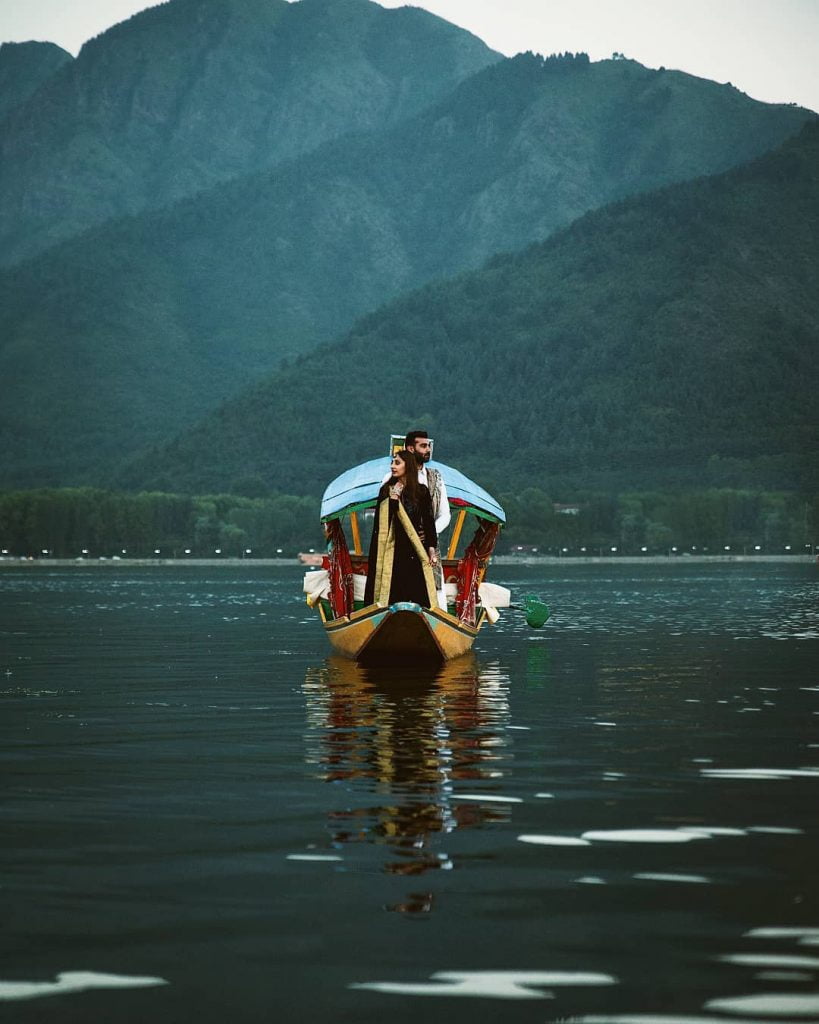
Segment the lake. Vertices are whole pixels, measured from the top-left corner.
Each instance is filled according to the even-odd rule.
[[[368,672],[335,657],[301,595],[301,570],[294,568],[13,568],[0,572],[0,725],[3,915],[0,1002],[9,1019],[22,1022],[414,1022],[793,1021],[819,1020],[819,829],[819,570],[810,564],[498,566],[492,578],[520,594],[539,593],[554,609],[547,626],[534,632],[514,610],[479,635],[474,654],[428,676],[399,665]]]

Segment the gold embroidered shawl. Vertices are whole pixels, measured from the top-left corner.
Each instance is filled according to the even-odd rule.
[[[374,587],[374,600],[377,605],[388,606],[389,598],[395,549],[395,522],[397,518],[400,522],[416,553],[420,559],[430,607],[437,608],[437,597],[432,568],[417,532],[400,500],[397,504],[397,515],[389,523],[389,499],[381,501],[378,512],[378,543]]]

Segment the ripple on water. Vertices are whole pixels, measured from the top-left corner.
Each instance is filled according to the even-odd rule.
[[[71,971],[58,974],[55,981],[0,981],[0,1001],[8,1001],[23,1000],[48,996],[81,992],[93,989],[127,989],[167,985],[168,981],[162,978],[142,976],[128,976],[85,971]]]
[[[709,827],[684,826],[676,829],[641,829],[591,830],[583,832],[579,838],[565,835],[539,834],[527,834],[517,836],[518,841],[538,845],[572,846],[589,845],[595,842],[610,843],[661,844],[678,844],[700,839],[745,836],[752,834],[791,835],[804,834],[800,829],[772,826],[749,826],[744,829],[717,826]]]
[[[562,1018],[565,1024],[761,1024],[760,1018],[745,1018],[704,1015],[685,1015],[675,1014],[671,1015],[634,1013],[617,1015],[593,1015],[573,1016]],[[778,1024],[785,1024],[781,1020]]]
[[[703,876],[699,875],[667,873],[656,873],[647,872],[643,873],[638,873],[633,876],[636,879],[641,880],[690,884],[710,884],[711,880]]]
[[[517,837],[518,841],[529,844],[536,845],[563,846],[588,846],[592,844],[587,840],[570,836],[554,835],[524,834]]]
[[[774,826],[749,826],[746,832],[759,834],[782,835],[801,835],[805,833],[802,829],[797,828]]]
[[[700,769],[700,775],[709,778],[745,780],[777,780],[799,778],[819,778],[819,768],[813,767],[801,767],[799,768],[708,768]]]
[[[625,829],[623,830],[596,830],[584,832],[581,838],[590,841],[638,843],[685,843],[693,840],[710,838],[701,833],[684,832],[680,829],[675,830],[657,829]]]
[[[547,999],[554,998],[548,988],[566,986],[601,986],[617,984],[617,979],[610,975],[590,972],[474,971],[470,972],[437,972],[430,976],[430,982],[411,983],[397,982],[374,982],[352,983],[349,988],[399,995],[476,997],[506,999]]]
[[[819,968],[819,958],[807,956],[780,954],[753,954],[740,953],[718,956],[719,961],[748,966],[805,969]]]
[[[762,993],[742,996],[713,999],[707,1002],[704,1008],[729,1013],[749,1013],[754,1016],[787,1017],[811,1017],[819,1015],[819,995],[795,993]]]
[[[680,829],[640,829],[596,830],[584,831],[580,837],[563,835],[530,833],[517,836],[518,841],[535,845],[572,846],[588,846],[595,842],[633,843],[638,844],[677,844],[712,838],[710,830]]]
[[[482,802],[493,802],[506,804],[517,803],[523,803],[522,798],[502,795],[474,794],[456,792],[452,794],[452,799],[456,801],[460,800]]]
[[[288,854],[287,859],[291,861],[310,862],[339,862],[344,861],[342,857],[338,855],[322,854]]]
[[[819,946],[819,928],[807,927],[785,927],[769,926],[752,929],[743,935],[747,938],[795,940],[798,945],[809,946]]]
[[[680,828],[680,831],[710,837],[729,836],[745,836],[749,832],[745,829],[731,827],[709,826],[685,826]]]

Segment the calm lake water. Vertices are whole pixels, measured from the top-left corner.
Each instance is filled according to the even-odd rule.
[[[429,678],[395,668],[372,674],[330,656],[322,630],[302,601],[299,569],[13,569],[0,572],[0,790],[3,927],[0,933],[0,1014],[19,1022],[348,1022],[747,1021],[819,1021],[819,657],[819,572],[814,565],[683,565],[496,568],[494,581],[545,597],[554,610],[547,627],[533,632],[515,611],[481,633],[473,655]]]

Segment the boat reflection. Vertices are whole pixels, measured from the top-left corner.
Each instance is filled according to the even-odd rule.
[[[507,729],[509,722],[508,677],[494,664],[479,664],[473,653],[426,672],[389,667],[364,667],[344,658],[328,658],[322,666],[308,670],[304,683],[307,709],[307,759],[320,779],[343,786],[345,806],[329,811],[328,822],[332,845],[362,843],[384,848],[388,852],[381,868],[391,874],[412,875],[454,867],[449,855],[440,848],[443,837],[457,829],[480,827],[489,822],[508,820],[508,805],[479,801],[480,794],[490,797],[506,770],[511,754]],[[426,894],[414,894],[407,902],[392,909],[413,911],[426,910]]]

